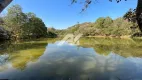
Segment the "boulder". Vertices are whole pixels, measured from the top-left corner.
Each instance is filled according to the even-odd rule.
[[[0,40],[5,40],[10,39],[10,37],[9,32],[2,27],[0,25]]]

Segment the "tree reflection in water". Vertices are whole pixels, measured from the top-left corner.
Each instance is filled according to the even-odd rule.
[[[80,40],[80,44],[79,46],[75,45],[65,44],[61,46],[58,46],[56,40],[49,42],[51,41],[43,41],[27,42],[19,43],[12,45],[10,45],[4,53],[9,53],[8,56],[9,54],[8,63],[13,66],[11,67],[6,69],[1,72],[0,73],[0,77],[4,78],[15,79],[19,79],[28,80],[32,79],[47,80],[96,80],[121,80],[142,79],[142,76],[139,75],[142,74],[141,65],[142,67],[142,61],[141,44],[142,44],[137,41],[129,40],[109,39],[101,39],[85,38],[81,39]],[[26,75],[29,74],[28,76]]]

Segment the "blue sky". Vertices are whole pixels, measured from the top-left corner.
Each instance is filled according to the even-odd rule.
[[[24,12],[32,12],[34,13],[44,21],[47,27],[52,27],[59,29],[64,29],[73,25],[77,23],[78,22],[82,23],[85,22],[95,22],[96,19],[100,17],[105,17],[109,16],[114,19],[118,17],[119,17],[123,16],[126,11],[127,11],[131,8],[136,8],[137,2],[137,0],[133,0],[123,1],[122,2],[118,4],[114,1],[115,2],[110,2],[107,0],[98,0],[98,2],[93,2],[86,11],[80,14],[81,8],[82,10],[84,3],[83,5],[80,1],[78,4],[69,5],[71,4],[71,0],[13,0],[13,1],[9,6],[14,4],[18,4],[22,7]],[[5,11],[2,13],[6,13],[6,9]],[[79,0],[82,1],[84,0]]]

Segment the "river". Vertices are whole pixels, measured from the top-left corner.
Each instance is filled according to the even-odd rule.
[[[62,45],[59,45],[60,41],[60,39],[44,39],[29,41],[7,42],[1,42],[0,45],[0,79],[19,80],[142,80],[142,40],[122,39],[99,38],[81,38],[78,43],[79,44],[74,44],[66,42]]]

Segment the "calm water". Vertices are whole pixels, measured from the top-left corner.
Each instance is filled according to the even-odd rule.
[[[0,79],[19,80],[142,80],[142,42],[141,40],[121,39],[113,39],[93,38],[83,38],[79,40],[79,45],[72,44],[70,43],[66,43],[62,45],[57,45],[60,41],[57,39],[48,39],[34,41],[16,42],[4,42],[0,43]]]

